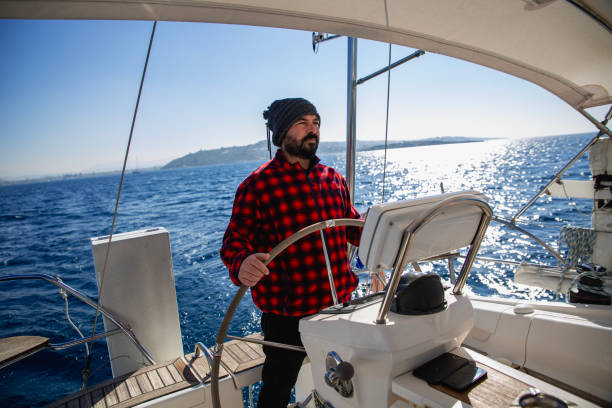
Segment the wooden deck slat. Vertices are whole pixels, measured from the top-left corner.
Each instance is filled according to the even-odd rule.
[[[142,394],[142,392],[135,377],[128,377],[125,382],[129,392],[131,398],[133,398],[138,396]]]
[[[517,379],[496,370],[479,362],[475,363],[480,367],[487,371],[487,378],[475,386],[461,393],[452,390],[441,385],[436,385],[432,387],[471,405],[475,408],[506,407],[510,406],[517,397],[523,392],[531,386]]]
[[[127,408],[162,396],[171,394],[172,393],[189,387],[194,384],[183,381],[184,382],[177,383],[173,385],[144,394],[137,398],[122,402],[111,408]]]
[[[251,359],[254,359],[265,358],[265,356],[263,353],[262,347],[258,345],[251,343],[245,342],[244,345],[244,351],[248,354]]]
[[[179,372],[184,379],[184,380],[194,384],[199,382],[198,378],[195,376],[189,367],[182,359],[178,359],[178,360],[174,362],[174,366]],[[203,356],[202,359],[204,359]]]
[[[133,373],[114,379],[109,380],[85,390],[79,391],[48,406],[47,408],[126,408],[184,389],[199,383],[201,380],[210,381],[207,376],[211,370],[204,355],[194,359],[194,353],[184,357],[158,365],[145,367]],[[229,376],[226,367],[231,366],[232,370],[242,371],[263,363],[264,356],[260,345],[233,340],[226,345],[230,351],[223,354],[225,366],[220,367],[219,378]],[[262,337],[257,334],[248,337]]]
[[[125,382],[120,382],[117,386],[115,390],[116,391],[119,402],[122,402],[127,400],[130,399],[130,395],[129,391]]]
[[[202,357],[196,359],[194,356],[194,352],[185,356],[185,360],[196,373],[200,378],[205,379],[210,371],[210,368],[207,361],[205,357],[201,356]],[[219,378],[227,375],[227,374],[221,365],[219,373]]]
[[[48,406],[48,408],[68,408],[65,404],[81,403],[74,407],[117,408],[123,408],[130,407],[157,397],[187,388],[200,382],[181,357],[176,359],[162,364],[146,367],[131,374],[107,381],[85,390],[76,393]],[[164,383],[162,376],[173,384]]]
[[[239,372],[240,361],[231,353],[229,351],[225,351],[222,357],[222,361],[230,372],[234,373]]]
[[[245,347],[240,347],[244,345],[241,343],[234,343],[236,344],[231,345],[226,349],[228,353],[230,353],[239,364],[241,364],[247,362],[251,360],[249,356],[244,350]],[[248,346],[245,343],[244,346]]]
[[[174,384],[175,382],[167,367],[163,366],[165,367],[160,367],[157,371],[160,377],[164,384],[164,386],[168,386]]]
[[[263,363],[265,359],[262,346],[258,344],[245,342],[238,340],[233,340],[225,343],[224,348],[227,352],[224,352],[222,356],[222,361],[225,366],[234,373],[239,373],[255,367]],[[246,337],[257,338],[261,339],[260,333]]]
[[[168,365],[167,368],[170,373],[172,376],[175,382],[176,383],[182,381],[183,379],[176,367],[173,365]]]
[[[221,360],[227,369],[234,373],[236,372],[239,365],[239,361],[238,361],[234,358],[233,354],[227,351],[224,351],[221,357]],[[226,350],[228,349],[223,349]]]
[[[115,392],[115,387],[112,385],[108,385],[103,388],[105,396],[107,406],[111,407],[117,404],[119,401]]]
[[[136,376],[136,379],[144,395],[145,394],[152,391],[153,391],[153,387],[150,382],[145,372]]]
[[[153,389],[157,390],[164,387],[165,386],[163,382],[157,372],[157,370],[153,370],[146,373],[152,386],[153,386]]]

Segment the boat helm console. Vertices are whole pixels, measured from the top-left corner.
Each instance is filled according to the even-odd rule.
[[[412,315],[425,315],[439,312],[445,309],[447,305],[444,294],[444,290],[440,276],[435,273],[428,273],[418,272],[416,273],[406,274],[401,277],[396,293],[391,306],[391,311],[399,314]]]
[[[434,273],[426,273],[419,272],[402,275],[390,309],[393,313],[412,315],[427,314],[436,313],[443,310],[447,304],[444,295],[444,289],[440,276]],[[322,314],[346,314],[368,306],[381,301],[384,295],[383,291],[358,298],[353,299],[349,302],[345,302],[325,308],[318,313]]]
[[[311,363],[314,386],[321,398],[335,406],[346,406],[346,395],[350,389],[351,406],[388,406],[390,402],[387,385],[396,377],[411,370],[444,353],[459,347],[473,326],[473,310],[470,300],[461,294],[461,287],[445,290],[438,274],[422,273],[401,275],[406,264],[469,246],[472,253],[477,250],[491,215],[485,196],[476,192],[461,192],[376,206],[370,209],[363,230],[360,248],[360,257],[369,270],[394,269],[384,292],[358,300],[338,305],[300,321],[300,334]],[[330,354],[334,357],[331,365],[335,367],[346,361],[354,368],[349,381],[340,388],[335,371],[330,371]],[[466,280],[469,267],[464,266],[462,273]]]

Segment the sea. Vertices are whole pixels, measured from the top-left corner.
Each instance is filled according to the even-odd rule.
[[[169,170],[131,171],[126,174],[120,198],[114,234],[163,226],[170,234],[173,266],[184,352],[192,352],[196,341],[212,346],[222,317],[237,289],[231,282],[219,255],[223,234],[228,223],[236,187],[260,162],[245,162]],[[487,195],[496,217],[511,219],[592,137],[593,133],[521,139],[495,139],[479,142],[416,147],[357,153],[355,207],[364,214],[371,205],[454,191],[477,190]],[[90,238],[110,234],[120,176],[115,174],[0,186],[0,275],[47,274],[60,276],[63,281],[92,299],[98,299]],[[0,370],[0,407],[35,407],[42,406],[80,389],[87,356],[83,345],[60,351],[45,350]],[[77,339],[78,335],[67,319],[65,302],[55,286],[40,280],[0,281],[0,338],[24,335],[45,336],[55,344]],[[593,201],[543,196],[516,223],[557,249],[560,228],[567,225],[589,227]],[[556,295],[549,291],[516,284],[512,280],[515,266],[476,262],[467,283],[467,290],[473,294],[534,300],[556,300]],[[531,239],[498,223],[491,223],[480,251],[481,256],[556,265],[556,259]],[[235,336],[259,332],[259,313],[247,294],[236,312],[229,332]],[[90,385],[111,378],[105,341],[93,342]],[[95,312],[75,298],[69,298],[69,317],[85,336],[92,333]],[[568,170],[565,178],[587,180],[591,176],[586,155]],[[321,154],[321,161],[345,173],[345,154]],[[444,280],[449,278],[444,262],[422,266],[439,273]],[[104,330],[100,319],[96,332]],[[367,272],[357,271],[363,281]]]

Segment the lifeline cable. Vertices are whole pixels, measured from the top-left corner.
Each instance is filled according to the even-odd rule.
[[[393,44],[389,43],[388,69],[387,91],[386,110],[386,121],[385,123],[386,127],[385,131],[384,156],[383,171],[382,194],[382,203],[384,203],[385,193],[386,164],[387,160],[387,153],[388,133],[389,111],[390,86],[391,66],[391,48]]]
[[[154,21],[147,52],[146,58],[142,75],[132,121],[121,174],[112,222],[108,239],[104,264],[100,281],[98,299],[96,307],[96,311],[92,333],[92,337],[95,336],[96,327],[100,309],[100,302],[102,297],[103,285],[109,257],[111,243],[117,215],[121,192],[131,144],[142,91],[154,37],[157,21]],[[91,354],[89,354],[86,365],[83,371],[83,381],[82,388],[85,388],[89,376],[91,363]]]

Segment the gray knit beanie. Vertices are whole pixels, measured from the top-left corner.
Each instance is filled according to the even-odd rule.
[[[320,117],[314,105],[307,100],[302,98],[287,98],[274,101],[263,113],[263,117],[267,120],[267,127],[273,133],[272,137],[273,145],[280,146],[286,133],[293,124],[304,115],[316,115],[320,123]]]

